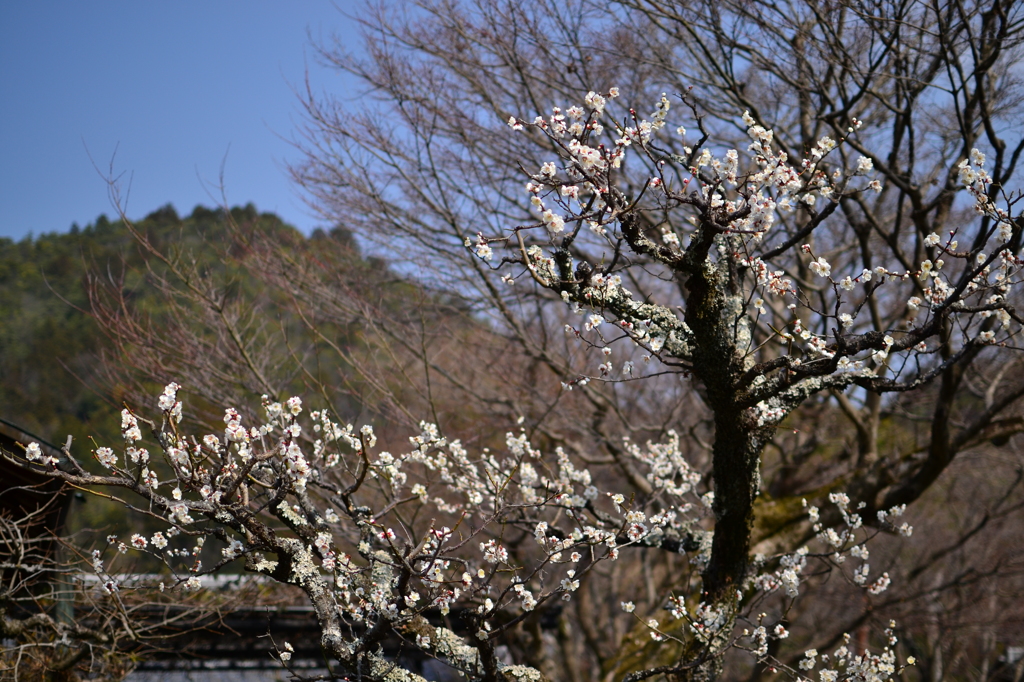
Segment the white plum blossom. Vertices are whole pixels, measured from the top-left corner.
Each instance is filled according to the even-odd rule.
[[[606,104],[606,98],[596,92],[590,91],[586,96],[584,100],[587,106],[598,114],[602,113]],[[617,89],[613,88],[613,92],[617,93]]]
[[[122,409],[122,421],[121,428],[124,439],[129,442],[138,442],[142,437],[137,418],[127,409]]]
[[[158,401],[158,407],[163,411],[169,411],[174,407],[176,400],[176,393],[180,387],[177,383],[172,382],[166,386]]]
[[[556,214],[550,210],[545,210],[542,215],[542,219],[548,230],[555,234],[561,233],[565,228],[564,220],[561,215]]]
[[[109,469],[115,467],[117,463],[117,457],[111,448],[107,447],[101,447],[96,449],[95,454],[97,461],[105,467]]]
[[[177,392],[181,387],[176,383],[172,382],[165,387],[163,392],[158,399],[158,407],[172,420],[176,422],[180,422],[182,418],[182,406],[181,402],[177,400]]]
[[[816,260],[811,262],[809,268],[820,277],[827,278],[830,276],[831,270],[831,266],[827,260],[823,257],[818,257]]]
[[[241,555],[244,550],[244,544],[240,541],[236,539],[232,539],[228,546],[222,549],[222,556],[227,559],[232,559]]]

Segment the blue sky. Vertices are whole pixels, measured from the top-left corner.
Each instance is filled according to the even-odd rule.
[[[114,216],[105,182],[92,163],[105,172],[112,163],[130,192],[127,214],[136,219],[169,202],[185,215],[197,204],[219,204],[218,176],[224,162],[224,184],[230,204],[254,203],[260,210],[273,211],[305,231],[319,224],[288,179],[285,164],[301,157],[290,143],[303,119],[294,89],[303,87],[307,69],[314,90],[336,94],[353,90],[350,80],[319,65],[307,35],[325,41],[336,35],[347,47],[358,48],[358,32],[342,12],[359,11],[358,3],[340,1],[182,0],[172,3],[140,2],[0,2],[0,236],[19,238],[31,233],[66,231],[74,221],[84,226],[102,213]]]

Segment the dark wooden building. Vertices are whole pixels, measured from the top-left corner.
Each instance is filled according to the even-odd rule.
[[[64,489],[61,483],[44,475],[42,466],[35,467],[35,471],[17,466],[7,459],[11,456],[24,457],[24,447],[33,442],[39,443],[43,454],[60,460],[64,457],[58,448],[8,422],[0,417],[0,514],[7,524],[16,524],[30,537],[40,542],[36,549],[50,555],[53,548],[52,538],[62,532],[68,512],[70,496]],[[0,547],[0,554],[10,554],[12,550],[5,541]]]

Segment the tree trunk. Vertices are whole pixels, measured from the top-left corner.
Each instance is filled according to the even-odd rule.
[[[703,573],[704,601],[717,604],[735,604],[736,590],[741,589],[748,565],[754,501],[758,493],[759,483],[759,460],[763,444],[756,432],[744,428],[739,413],[725,414],[718,412],[716,416],[716,435],[713,448],[714,510],[716,520],[710,561]]]

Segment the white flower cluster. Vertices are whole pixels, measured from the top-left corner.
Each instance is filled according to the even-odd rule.
[[[845,493],[830,493],[829,500],[836,508],[843,521],[842,526],[835,528],[822,526],[819,508],[803,502],[817,539],[823,546],[825,551],[818,556],[828,556],[832,563],[837,566],[845,563],[847,556],[859,559],[863,562],[854,569],[851,578],[856,584],[864,586],[869,593],[877,595],[885,591],[892,581],[886,572],[872,583],[868,583],[870,571],[868,560],[870,553],[865,544],[869,536],[863,529],[863,520],[860,515],[850,510],[850,499]],[[754,575],[750,582],[755,589],[768,594],[782,588],[791,599],[799,594],[799,588],[810,552],[808,547],[802,547],[794,553],[779,557],[777,570]],[[902,508],[897,507],[889,512],[878,512],[878,518],[884,522],[892,515],[902,515]],[[862,533],[863,539],[858,540],[858,531]]]
[[[162,448],[175,470],[174,502],[167,506],[171,530],[151,537],[133,536],[131,546],[142,551],[164,551],[175,528],[195,523],[195,512],[218,519],[229,512],[222,504],[221,497],[245,471],[277,471],[299,496],[305,488],[302,480],[317,466],[331,466],[341,456],[328,445],[337,442],[361,453],[377,444],[373,428],[338,427],[323,411],[311,415],[319,438],[315,463],[300,459],[295,451],[303,432],[296,421],[302,404],[296,398],[281,404],[265,401],[268,423],[247,430],[238,410],[227,410],[224,440],[208,434],[192,447],[181,437]],[[440,485],[461,494],[462,502],[448,494],[431,498],[427,485],[417,482],[411,488],[417,498],[448,511],[488,514],[508,503],[495,480],[520,480],[520,490],[538,513],[548,508],[570,514],[596,500],[599,494],[587,470],[577,469],[565,453],[558,451],[558,477],[541,477],[528,460],[540,457],[522,433],[506,438],[512,459],[502,460],[490,454],[474,459],[459,442],[443,439],[434,425],[423,423],[421,434],[410,439],[414,450],[398,456],[383,452],[370,460],[370,475],[397,487],[406,486],[405,466],[412,462],[437,475]],[[339,596],[349,613],[362,619],[399,618],[431,604],[446,610],[461,598],[469,598],[494,578],[480,570],[479,582],[464,570],[461,587],[451,587],[453,566],[447,558],[418,563],[423,589],[396,594],[394,582],[382,578],[385,560],[364,541],[359,548],[368,565],[359,565],[333,549],[331,534],[318,530],[310,540],[319,555],[319,567],[308,551],[292,562],[296,580],[309,580],[320,571],[334,573]],[[549,562],[564,563],[563,552],[569,551],[573,563],[583,560],[577,546],[607,544],[606,558],[617,555],[616,538],[623,532],[633,541],[643,539],[675,518],[674,512],[648,517],[640,510],[623,510],[621,525],[576,527],[565,535],[543,537]],[[696,478],[679,456],[677,440],[665,446],[652,445],[646,450],[633,448],[638,458],[658,471],[652,478],[668,487],[695,484]],[[282,500],[272,511],[294,529],[310,528],[310,515],[300,504]],[[481,543],[481,560],[506,565],[515,575],[525,569],[510,564],[507,549],[494,538]],[[525,611],[534,608],[541,598],[535,589],[513,576],[511,588]],[[566,599],[580,586],[579,578],[571,568],[556,583],[555,589]],[[438,552],[452,539],[450,529],[438,530],[424,547],[425,552]],[[220,551],[224,559],[232,559],[250,550],[239,540],[232,540]],[[385,546],[397,552],[401,542],[390,528],[376,533]],[[252,563],[259,571],[274,571],[273,562],[260,561],[256,553]],[[140,468],[146,460],[136,447],[127,459]],[[329,507],[323,515],[327,522],[340,523],[338,515]],[[114,451],[100,450],[99,456],[110,462]],[[672,479],[672,470],[682,471],[684,476]],[[213,462],[219,462],[219,471],[208,471]],[[170,556],[183,555],[184,550],[170,550]],[[372,588],[362,579],[373,575]],[[186,580],[186,589],[198,583]],[[191,553],[198,557],[200,544]]]
[[[182,406],[181,402],[177,400],[177,392],[181,387],[176,383],[172,382],[166,386],[163,392],[158,399],[158,406],[160,410],[166,414],[168,418],[180,423],[182,417]]]
[[[475,254],[480,258],[484,260],[489,261],[493,259],[493,248],[488,244],[488,240],[484,237],[482,233],[478,233],[475,241],[467,237],[463,244],[468,248],[472,248]]]
[[[117,456],[110,447],[100,447],[96,449],[95,454],[97,460],[100,464],[109,469],[115,467],[117,464]]]
[[[513,117],[509,124],[516,130],[531,126],[550,137],[561,151],[558,159],[543,162],[525,185],[539,221],[551,235],[563,232],[574,223],[604,237],[620,223],[627,208],[635,206],[612,181],[627,154],[636,154],[657,173],[647,184],[691,213],[692,231],[675,224],[659,224],[660,244],[640,235],[641,248],[669,262],[688,247],[708,218],[733,216],[716,243],[718,257],[732,259],[752,273],[757,285],[748,293],[757,315],[780,317],[781,306],[771,305],[771,297],[794,297],[798,304],[806,305],[787,271],[771,268],[756,255],[756,243],[769,234],[780,215],[823,200],[834,204],[842,197],[869,189],[881,192],[881,184],[873,180],[865,185],[855,179],[873,173],[875,157],[855,155],[853,167],[825,169],[847,138],[822,137],[808,151],[805,158],[793,161],[776,146],[774,134],[745,112],[742,119],[751,141],[744,153],[731,148],[719,157],[706,147],[684,149],[686,156],[668,156],[650,146],[655,136],[666,124],[670,109],[668,97],[662,97],[648,121],[631,112],[625,123],[608,124],[608,138],[600,121],[613,94],[609,94],[589,93],[583,106],[553,109],[551,114],[528,123]],[[691,342],[682,320],[658,320],[647,311],[655,306],[632,300],[632,295],[618,286],[604,287],[617,275],[597,272],[578,282],[560,275],[553,252],[535,243],[525,248],[524,262],[541,284],[557,289],[577,314],[592,313],[582,326],[589,332],[608,321],[620,327],[652,357],[666,349],[674,357],[684,358]],[[922,287],[905,301],[907,312],[950,305],[950,296],[965,297],[990,286],[1003,296],[1021,265],[1012,254],[1001,252],[1002,265],[994,283],[987,267],[964,291],[948,278],[954,274],[934,252],[914,271],[898,271],[882,266],[844,273],[849,264],[831,263],[832,254],[813,254],[806,271],[832,285],[838,298],[837,312],[841,333],[855,333],[856,313],[862,304],[850,296],[854,310],[845,310],[843,294],[863,285],[871,294],[879,285],[918,279]],[[960,164],[961,179],[975,197],[978,210],[993,219],[1002,241],[1008,241],[1014,228],[1012,219],[990,199],[992,181],[984,169],[985,156],[976,150]],[[802,327],[796,314],[789,319],[764,320],[784,346],[799,337],[810,360],[835,358],[835,344],[830,344],[828,326],[812,331]],[[837,372],[869,376],[871,363],[885,367],[892,351],[911,353],[926,351],[928,346],[902,347],[894,330],[883,330],[893,343],[838,360]],[[923,238],[924,246],[961,259],[955,238],[930,234]],[[1012,320],[1003,300],[994,300],[976,312],[982,320],[995,315],[1004,327]],[[761,405],[757,417],[764,426],[776,423],[786,414],[781,405]],[[606,358],[597,369],[596,377],[613,380],[617,364]],[[662,166],[685,162],[690,178],[661,173]],[[996,329],[983,329],[972,334],[980,342],[998,342]],[[562,383],[568,391],[593,377],[583,377]],[[848,131],[852,135],[862,124],[854,119]],[[809,359],[794,357],[790,369]],[[743,158],[749,159],[750,170],[742,171]],[[566,284],[583,285],[571,293]],[[572,324],[565,331],[580,336]],[[704,201],[696,207],[694,196]]]
[[[37,462],[45,466],[50,466],[55,465],[59,462],[57,458],[43,453],[40,445],[36,442],[31,442],[25,449],[25,456],[28,461]]]
[[[137,418],[127,409],[123,409],[121,414],[122,418],[121,429],[123,436],[126,441],[131,443],[136,442],[142,439],[141,431],[139,427]]]
[[[296,397],[280,403],[264,399],[265,423],[246,428],[238,410],[226,410],[224,437],[187,438],[167,423],[158,442],[175,473],[171,501],[152,491],[152,501],[165,510],[172,527],[147,537],[137,533],[116,547],[124,553],[132,549],[186,562],[177,580],[183,590],[199,590],[205,536],[195,517],[244,526],[252,521],[249,495],[263,495],[267,511],[289,530],[270,545],[261,544],[270,528],[236,538],[223,534],[217,565],[245,556],[250,569],[271,575],[281,564],[264,559],[264,552],[289,555],[289,583],[332,595],[333,605],[346,617],[369,626],[385,620],[396,629],[407,626],[426,609],[436,608],[446,615],[456,605],[471,609],[479,621],[476,637],[487,641],[499,628],[498,609],[531,611],[548,599],[570,600],[581,587],[585,572],[596,562],[616,560],[622,547],[634,544],[660,546],[669,539],[692,551],[691,562],[699,571],[710,555],[712,533],[699,527],[714,505],[714,492],[698,492],[701,476],[682,455],[679,434],[670,431],[662,442],[623,443],[622,452],[645,477],[651,491],[640,500],[603,488],[596,477],[559,447],[549,459],[529,441],[525,427],[506,434],[503,453],[485,449],[472,455],[460,441],[446,439],[435,424],[422,422],[406,453],[374,452],[378,439],[371,427],[338,426],[324,410],[310,413],[313,428],[301,427],[302,402]],[[867,549],[853,537],[863,525],[844,494],[832,495],[847,528],[821,529],[816,508],[807,510],[819,539],[837,556],[844,553],[864,561],[852,576],[874,595],[888,587],[887,574],[868,585]],[[705,642],[731,637],[734,607],[704,602],[688,608],[685,598],[671,598],[668,606],[674,618],[685,620],[691,633]],[[753,575],[742,589],[796,596],[810,556],[806,547],[776,558],[770,570]],[[343,461],[346,480],[354,480],[340,502],[322,506],[311,500],[306,485]],[[417,539],[411,526],[388,516],[395,507],[422,504],[433,506],[430,517],[450,515],[457,530],[434,523]],[[535,547],[511,546],[491,522],[512,509],[519,528],[532,530]],[[418,645],[438,652],[462,646],[439,629],[415,633]],[[132,439],[123,469],[113,473],[134,482],[149,461]],[[785,638],[789,633],[780,625],[754,631],[755,654],[767,646],[768,637]],[[645,621],[656,642],[671,637],[672,630],[654,617]],[[194,547],[173,549],[169,543],[186,525],[185,535],[196,538]],[[117,457],[110,449],[97,448],[97,457],[115,466]],[[301,454],[310,433],[317,436],[312,459]],[[362,505],[357,499],[360,485],[373,483]],[[165,404],[181,406],[170,386]],[[353,542],[357,554],[342,552],[344,542]],[[902,509],[892,509],[884,519],[900,516]],[[637,606],[624,601],[623,610],[633,613]]]
[[[879,521],[897,532],[904,537],[910,537],[914,528],[905,522],[897,526],[897,519],[903,515],[906,509],[906,505],[902,504],[893,507],[887,511],[881,509],[877,513],[877,517]]]
[[[646,477],[652,484],[655,490],[664,490],[667,494],[679,497],[691,493],[702,477],[700,472],[693,469],[681,453],[679,435],[673,429],[666,433],[667,439],[664,443],[647,443],[644,449],[625,438],[624,449],[634,459],[648,468]]]

